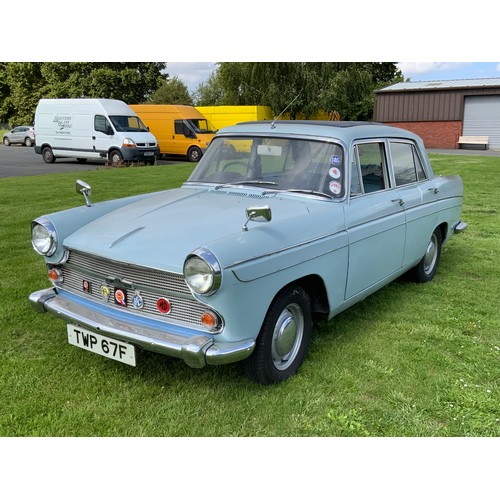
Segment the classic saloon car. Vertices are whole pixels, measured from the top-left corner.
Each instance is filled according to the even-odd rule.
[[[131,365],[136,365],[136,349],[146,349],[183,359],[192,368],[244,360],[249,377],[265,385],[280,382],[295,374],[306,356],[314,318],[330,319],[404,273],[420,283],[432,280],[438,267],[442,244],[467,226],[461,220],[463,186],[459,176],[435,177],[420,138],[410,132],[379,124],[351,122],[278,121],[245,123],[221,129],[188,180],[180,188],[92,205],[90,185],[78,180],[75,188],[86,197],[84,206],[40,217],[32,222],[32,245],[44,257],[52,287],[32,293],[29,298],[36,311],[47,311],[66,321],[69,343]]]

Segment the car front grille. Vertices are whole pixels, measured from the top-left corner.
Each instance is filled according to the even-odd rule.
[[[186,284],[182,275],[115,261],[76,251],[70,251],[69,257],[62,267],[63,281],[59,288],[96,301],[118,310],[125,310],[130,313],[196,328],[205,331],[200,322],[201,315],[207,311],[207,307],[195,300]],[[126,291],[126,307],[115,303],[114,295],[117,288]],[[167,299],[171,307],[169,314],[160,311],[156,304],[161,297]],[[134,307],[134,297],[138,293],[142,299],[143,308]],[[104,285],[110,292],[107,297],[103,296],[101,289]]]

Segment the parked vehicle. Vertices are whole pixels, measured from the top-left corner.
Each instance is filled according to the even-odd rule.
[[[4,133],[2,141],[5,146],[9,146],[12,144],[22,144],[28,147],[32,147],[35,143],[35,135],[34,128],[30,126],[19,126],[14,128],[8,132]]]
[[[198,162],[208,147],[215,134],[206,118],[192,106],[178,105],[167,105],[143,104],[141,105],[131,105],[131,107],[157,138],[161,154],[170,155],[180,155],[192,162]]]
[[[115,166],[124,162],[142,162],[153,164],[159,153],[156,139],[129,106],[122,101],[109,99],[41,99],[36,109],[35,118],[35,132],[37,138],[35,152],[42,155],[43,160],[47,163],[52,163],[58,158],[75,158],[79,161],[83,162],[89,159],[98,159],[106,161]]]
[[[294,121],[239,124],[220,131],[188,180],[180,188],[92,205],[89,185],[77,180],[77,191],[85,196],[87,208],[80,207],[40,217],[32,223],[32,247],[45,258],[52,287],[32,293],[29,301],[38,312],[47,311],[66,321],[69,343],[134,366],[137,347],[184,359],[191,368],[243,361],[251,378],[266,385],[281,382],[297,372],[307,353],[314,319],[330,319],[403,274],[418,282],[430,282],[438,269],[442,245],[467,226],[461,220],[463,186],[459,176],[435,176],[420,138],[406,130],[370,123]]]

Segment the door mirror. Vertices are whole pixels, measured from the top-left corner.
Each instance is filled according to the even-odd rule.
[[[270,222],[272,219],[272,214],[270,206],[263,206],[261,207],[249,207],[245,210],[247,219],[242,229],[244,231],[248,230],[247,226],[250,221],[261,222]]]

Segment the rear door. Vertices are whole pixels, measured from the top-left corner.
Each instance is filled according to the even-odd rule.
[[[354,146],[352,152],[350,198],[345,210],[345,216],[349,240],[349,257],[347,286],[345,296],[346,300],[374,286],[400,270],[403,260],[406,228],[404,208],[399,195],[392,187],[388,167],[387,143],[384,139],[358,142]]]

